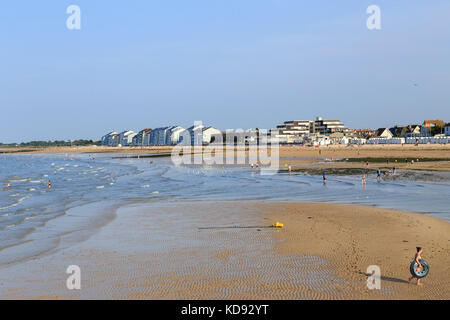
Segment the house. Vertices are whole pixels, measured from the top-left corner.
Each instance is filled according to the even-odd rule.
[[[260,135],[260,131],[257,127],[256,129],[249,129],[245,131],[237,130],[232,130],[222,131],[221,136],[222,134],[222,142],[226,143],[235,144],[235,145],[240,144],[259,144]],[[261,137],[265,135],[266,131],[261,132]],[[217,139],[213,142],[220,143],[219,139]]]
[[[148,143],[150,143],[147,145],[165,145],[165,139],[167,130],[171,127],[160,127],[153,129],[150,133],[150,135]]]
[[[408,131],[405,136],[408,137],[415,137],[420,136],[421,130],[421,126],[419,125],[408,125]]]
[[[375,136],[375,131],[371,129],[351,129],[349,130],[352,136],[358,138],[365,138],[363,139],[369,138]]]
[[[218,136],[221,136],[221,131],[215,128],[210,126],[211,127],[204,127],[202,130],[202,135],[203,141],[202,139],[203,144],[205,144],[214,143],[217,139]]]
[[[445,122],[442,120],[424,120],[423,125],[425,127],[429,127],[436,126],[443,127],[445,126]]]
[[[340,132],[335,132],[329,135],[330,140],[331,139],[341,139],[345,137],[344,133]]]
[[[179,126],[173,126],[169,128],[166,133],[165,142],[166,145],[174,145],[178,143],[180,135],[185,129],[183,127]]]
[[[144,144],[145,139],[146,135],[149,135],[152,130],[153,129],[147,128],[140,131],[133,137],[132,144],[134,146],[143,146]]]
[[[180,126],[168,126],[164,127],[154,128],[144,139],[144,145],[173,145],[178,143],[180,134],[186,130]]]
[[[403,137],[407,134],[408,130],[409,129],[405,126],[395,126],[391,128],[389,128],[389,130],[393,137]]]
[[[445,136],[450,136],[450,123],[447,123],[445,126],[445,130],[444,132]]]
[[[381,138],[392,138],[393,136],[390,130],[386,128],[380,128],[376,130],[375,136]]]
[[[415,137],[420,136],[421,132],[421,126],[413,124],[411,125],[412,124],[405,126],[398,126],[396,125],[388,130],[392,133],[393,137]]]
[[[146,133],[143,137],[143,146],[150,146],[151,144],[151,136],[152,138],[151,131],[152,133],[154,129],[153,128],[150,132]]]
[[[212,143],[216,141],[217,137],[222,135],[222,132],[219,130],[210,126],[206,127],[202,125],[194,125],[180,133],[179,138],[179,142],[184,145],[203,145]]]
[[[134,131],[130,130],[125,130],[119,134],[119,140],[118,144],[122,146],[126,146],[131,145],[132,141],[132,139],[136,134]]]
[[[439,134],[443,134],[444,132],[445,122],[442,120],[425,120],[421,128],[421,136],[426,137],[435,136],[433,135]]]
[[[101,138],[101,145],[104,146],[117,146],[119,143],[119,133],[113,131],[105,135]]]

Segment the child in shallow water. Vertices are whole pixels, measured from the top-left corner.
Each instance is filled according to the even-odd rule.
[[[422,264],[420,263],[421,255],[423,251],[421,247],[416,247],[417,251],[414,257],[414,261],[418,264],[417,269],[418,272],[421,272],[423,268]],[[418,279],[417,280],[417,285],[419,286],[423,284],[420,281],[420,279],[413,276],[411,276],[408,280],[408,282],[412,282],[410,281],[414,278]]]

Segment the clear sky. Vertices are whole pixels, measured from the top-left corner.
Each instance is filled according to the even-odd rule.
[[[307,0],[136,0],[124,1],[88,0],[51,0],[33,1],[16,0],[0,2],[0,143],[35,140],[91,138],[97,139],[110,130],[138,129],[176,124],[190,127],[195,119],[222,129],[258,127],[269,129],[287,120],[313,119],[318,115],[330,119],[339,119],[352,128],[371,128],[421,122],[425,119],[442,119],[450,122],[450,2],[446,0],[421,1],[391,0],[345,0],[339,1]],[[67,30],[66,25],[66,9],[71,3],[81,7],[81,30]],[[368,31],[366,8],[373,3],[381,8],[381,30]]]

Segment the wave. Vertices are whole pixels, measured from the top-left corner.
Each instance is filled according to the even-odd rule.
[[[29,178],[25,178],[23,179],[17,179],[9,180],[9,182],[25,182],[30,180]]]
[[[10,209],[11,208],[19,205],[25,200],[31,197],[32,196],[25,196],[21,198],[20,198],[14,203],[10,205],[4,207],[0,207],[0,210]]]

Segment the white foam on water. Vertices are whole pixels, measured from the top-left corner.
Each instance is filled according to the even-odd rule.
[[[20,204],[25,200],[31,197],[32,196],[25,196],[23,197],[18,199],[17,202],[14,203],[10,205],[4,207],[0,207],[0,210],[3,210],[11,208],[16,206]]]
[[[25,178],[23,179],[9,180],[9,182],[25,182],[31,180],[29,178]]]
[[[98,189],[102,189],[106,186],[99,186],[95,187]]]

